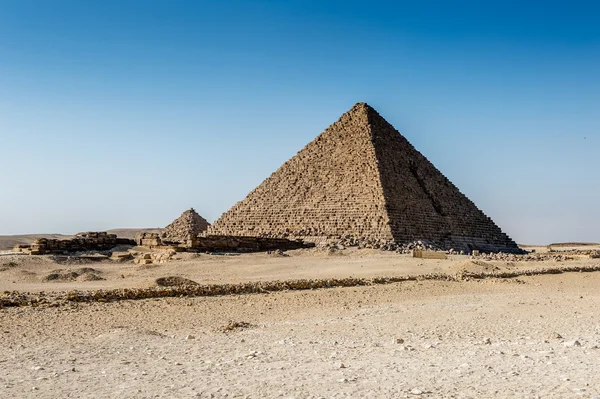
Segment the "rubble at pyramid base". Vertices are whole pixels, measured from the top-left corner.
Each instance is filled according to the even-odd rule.
[[[363,237],[355,237],[350,235],[336,236],[303,236],[277,235],[267,235],[263,235],[273,238],[284,238],[296,240],[301,240],[308,243],[313,243],[318,247],[337,249],[342,249],[354,247],[361,249],[376,249],[386,251],[393,251],[403,254],[410,254],[414,250],[427,250],[442,251],[452,254],[465,254],[469,255],[476,251],[483,253],[500,253],[523,254],[527,253],[522,248],[490,243],[483,239],[475,237],[452,237],[452,240],[440,241],[425,239],[398,242],[393,240]]]

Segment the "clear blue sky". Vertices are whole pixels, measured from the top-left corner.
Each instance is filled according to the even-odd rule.
[[[0,234],[73,232],[121,227],[152,227],[165,225],[191,206],[212,222],[359,100],[371,104],[510,236],[524,244],[571,240],[600,241],[600,7],[596,2],[560,1],[381,2],[349,1],[62,1],[0,0]]]

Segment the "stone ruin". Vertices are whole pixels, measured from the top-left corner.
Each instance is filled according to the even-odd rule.
[[[166,227],[160,236],[162,241],[166,243],[178,244],[182,244],[185,246],[192,246],[192,240],[207,229],[210,225],[207,220],[201,216],[192,208],[188,209],[182,215]]]
[[[307,243],[300,240],[292,240],[281,238],[242,236],[237,236],[199,235],[189,240],[184,244],[173,244],[172,242],[164,241],[159,233],[140,233],[135,238],[137,245],[153,249],[158,249],[171,250],[177,252],[183,251],[192,252],[259,252],[277,250],[290,250],[314,247],[314,243]]]
[[[206,235],[250,236],[301,239],[319,243],[337,242],[345,245],[396,250],[406,243],[418,240],[428,240],[443,249],[452,249],[469,253],[473,250],[489,252],[522,253],[521,248],[422,155],[391,125],[366,103],[358,103],[327,129],[223,215],[207,230]]]
[[[177,252],[185,251],[190,252],[256,252],[276,250],[289,250],[303,248],[314,247],[314,243],[306,243],[301,240],[291,240],[283,238],[247,236],[217,235],[207,235],[206,231],[210,224],[191,207],[177,219],[167,226],[162,233],[143,232],[136,234],[135,241],[137,245],[152,249],[165,250]]]
[[[55,254],[65,254],[73,252],[94,251],[100,251],[109,250],[120,245],[135,245],[135,241],[123,238],[119,238],[114,234],[109,234],[105,232],[86,232],[76,234],[75,238],[61,240],[55,239],[39,238],[29,245],[25,244],[18,244],[13,249],[14,252],[20,252],[32,255]]]

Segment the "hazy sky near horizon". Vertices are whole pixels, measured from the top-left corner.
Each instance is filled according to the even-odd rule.
[[[121,227],[163,227],[191,206],[212,222],[357,102],[368,102],[511,237],[524,244],[563,241],[600,241],[600,6],[591,1],[417,1],[153,1],[113,0],[65,1],[0,0],[0,234],[65,233]]]

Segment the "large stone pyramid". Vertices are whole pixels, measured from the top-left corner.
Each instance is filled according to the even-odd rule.
[[[164,229],[161,235],[165,241],[180,243],[188,243],[200,233],[204,232],[211,225],[192,208],[188,209],[180,217],[175,220]]]
[[[208,230],[209,234],[291,237],[316,241],[342,239],[353,243],[387,247],[416,240],[429,240],[447,248],[488,251],[519,252],[517,245],[463,194],[392,126],[367,104],[358,103],[297,154],[285,163],[245,198],[221,216]]]

